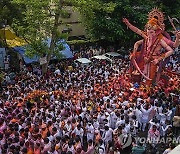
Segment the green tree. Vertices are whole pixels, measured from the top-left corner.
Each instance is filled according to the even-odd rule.
[[[129,31],[128,32],[125,25],[122,21],[122,18],[125,17],[130,18],[130,20],[142,28],[143,28],[143,24],[145,23],[145,20],[148,10],[150,10],[150,5],[149,7],[145,6],[145,2],[144,4],[142,0],[137,2],[133,0],[121,0],[123,1],[117,0],[81,0],[83,1],[73,0],[78,4],[76,4],[79,11],[80,11],[88,33],[90,38],[91,37],[97,39],[104,39],[113,42],[118,42],[123,46],[128,43],[131,37],[131,41],[138,38],[138,36]]]
[[[173,30],[172,27],[172,26],[169,21],[167,17],[169,16],[175,18],[179,19],[180,15],[180,1],[174,0],[168,1],[170,0],[154,0],[152,1],[153,5],[154,6],[155,6],[159,8],[160,8],[160,10],[164,13],[165,19],[166,30],[169,31]],[[175,24],[176,26],[180,26],[176,23]]]
[[[122,18],[125,17],[129,19],[131,23],[132,23],[136,26],[141,29],[144,29],[144,25],[146,24],[147,20],[147,16],[148,12],[152,10],[155,7],[157,7],[164,12],[166,16],[169,15],[174,17],[178,17],[179,13],[179,4],[180,2],[173,0],[174,2],[171,6],[171,1],[167,0],[145,0],[147,1],[141,0],[72,0],[74,1],[74,5],[76,5],[82,16],[82,19],[86,27],[89,37],[97,39],[104,39],[113,42],[118,42],[120,46],[124,46],[128,48],[133,45],[136,40],[140,39],[140,37],[132,32],[133,31],[128,30],[124,23],[122,22]],[[167,28],[169,28],[169,23]],[[165,22],[167,23],[167,19]]]
[[[12,25],[14,19],[16,19],[20,21],[21,21],[23,15],[21,14],[23,13],[21,13],[24,8],[25,7],[20,7],[12,2],[14,1],[12,0],[0,0],[0,29],[4,28],[4,34],[5,32],[5,28],[7,25],[11,26],[11,23]],[[6,38],[5,39],[5,34],[2,36],[0,36],[1,40],[0,41],[2,42],[0,42],[2,46],[7,47]]]
[[[66,38],[67,34],[61,34],[58,30],[59,25],[62,24],[61,16],[65,11],[63,6],[63,0],[27,0],[13,0],[13,2],[17,5],[24,6],[26,10],[21,13],[25,16],[22,20],[23,21],[15,20],[14,19],[13,26],[14,30],[27,41],[28,45],[26,53],[28,56],[32,57],[35,55],[42,57],[46,56],[47,60],[46,64],[42,65],[42,73],[46,73],[49,62],[53,55],[54,56],[61,57],[62,55],[58,52],[63,49],[62,43],[56,43],[60,40],[58,39]],[[50,43],[50,47],[45,41],[49,38],[51,39]]]
[[[22,18],[22,13],[21,13],[24,9],[24,7],[19,7],[17,4],[13,3],[13,0],[0,0],[0,28],[5,25],[11,25],[13,21],[13,19],[16,19],[21,20]]]

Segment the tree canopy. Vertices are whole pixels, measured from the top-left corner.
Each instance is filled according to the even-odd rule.
[[[24,9],[23,5],[22,7],[20,7],[15,3],[13,3],[13,0],[0,0],[0,27],[2,27],[6,25],[10,25],[12,24],[14,19],[16,19],[20,21],[22,20],[23,16],[22,17],[22,12]]]
[[[16,33],[25,39],[30,45],[30,47],[27,53],[29,56],[33,56],[35,54],[41,56],[39,57],[47,56],[47,61],[49,62],[52,55],[58,55],[58,50],[62,49],[62,44],[57,44],[58,38],[65,38],[68,36],[63,34],[58,31],[59,26],[62,22],[61,17],[68,15],[64,8],[67,4],[73,6],[78,9],[81,14],[82,20],[86,28],[87,33],[90,38],[94,39],[99,40],[103,39],[108,41],[115,42],[121,46],[129,48],[140,37],[131,31],[127,29],[126,25],[121,21],[125,17],[129,19],[131,23],[141,29],[144,29],[144,26],[147,21],[147,15],[154,7],[158,7],[164,14],[166,18],[165,19],[166,29],[171,29],[171,26],[167,18],[167,16],[179,18],[180,14],[180,1],[174,0],[169,1],[169,0],[110,0],[1,0],[0,7],[0,22],[9,24],[14,29]],[[51,38],[50,46],[47,45],[44,40],[48,39],[46,38]]]
[[[88,33],[90,38],[91,37],[97,39],[105,39],[109,41],[114,42],[118,41],[119,42],[121,46],[128,46],[133,42],[138,39],[139,39],[139,36],[128,30],[124,23],[122,22],[122,18],[125,17],[129,19],[131,23],[140,28],[140,29],[144,29],[144,26],[147,21],[147,16],[148,12],[152,10],[154,7],[158,7],[163,13],[164,11],[165,16],[169,15],[173,17],[178,17],[180,13],[179,12],[180,2],[173,0],[175,2],[171,5],[172,1],[166,0],[145,0],[147,1],[139,0],[74,0],[78,9],[81,13],[83,21],[86,27]],[[170,28],[170,25],[166,19],[165,23],[167,24],[167,28]]]
[[[58,30],[59,25],[63,23],[62,22],[60,18],[62,13],[63,15],[65,11],[63,7],[63,0],[42,0],[39,1],[35,0],[14,0],[13,2],[20,6],[24,6],[26,10],[22,12],[23,16],[23,17],[22,21],[16,20],[15,19],[12,25],[16,32],[20,35],[26,40],[29,45],[29,46],[26,53],[27,55],[32,57],[35,55],[42,57],[46,56],[47,58],[47,63],[45,67],[46,67],[47,70],[47,66],[52,56],[62,57],[61,56],[59,52],[59,51],[63,49],[63,47],[61,43],[57,43],[60,39],[64,39],[66,38],[66,34],[61,34]],[[49,39],[50,37],[50,47],[45,40]]]

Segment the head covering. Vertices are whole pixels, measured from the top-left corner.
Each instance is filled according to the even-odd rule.
[[[160,29],[160,27],[158,23],[158,20],[155,18],[150,19],[147,23],[146,26],[147,29],[151,29],[155,30]]]
[[[151,26],[158,25],[158,20],[154,18],[153,18],[148,21],[148,25],[149,24],[153,25]]]
[[[164,30],[165,29],[164,20],[164,16],[162,12],[157,8],[153,8],[151,12],[149,12],[148,16],[148,20],[149,20],[146,25],[146,28],[148,25],[155,26],[152,28],[156,29],[159,29]]]

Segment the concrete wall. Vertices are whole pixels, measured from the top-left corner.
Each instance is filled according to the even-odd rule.
[[[70,13],[71,13],[70,18],[62,18],[60,19],[64,22],[63,23],[60,27],[59,25],[59,29],[62,33],[63,30],[69,28],[73,30],[71,32],[70,30],[69,36],[79,36],[86,35],[84,26],[82,25],[80,17],[80,14],[70,6],[66,6],[66,8],[65,8],[69,14]]]

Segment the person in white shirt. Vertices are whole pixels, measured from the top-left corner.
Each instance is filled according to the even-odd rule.
[[[142,130],[145,131],[146,126],[149,121],[149,117],[150,113],[153,108],[152,105],[148,110],[148,106],[146,105],[144,109],[143,105],[141,105],[141,110],[143,114],[142,117]]]
[[[161,105],[160,107],[160,104],[157,104],[157,107],[155,108],[156,112],[156,117],[159,121],[161,117],[160,114],[160,112],[161,114],[163,109]]]
[[[73,140],[70,140],[68,143],[67,152],[69,152],[69,151],[73,154],[75,154],[75,150],[73,144]]]
[[[172,127],[172,125],[170,125],[170,122],[169,124],[167,120],[165,123],[166,124],[161,124],[160,129],[160,133],[162,137],[163,135],[163,138],[166,134],[169,127]]]
[[[76,128],[72,131],[72,135],[73,133],[76,137],[77,135],[80,136],[81,140],[81,144],[83,140],[83,138],[84,130],[82,129],[80,124],[78,124]]]
[[[87,137],[87,141],[95,139],[94,138],[94,131],[95,131],[93,126],[90,121],[89,123],[88,121],[88,125],[86,127]]]
[[[115,129],[117,121],[118,118],[116,114],[118,113],[112,112],[110,114],[110,124],[112,125],[110,125],[112,129]]]
[[[92,120],[94,121],[93,124],[95,130],[98,130],[99,128],[99,123],[97,119]]]
[[[51,143],[48,138],[45,138],[44,141],[44,145],[43,152],[47,152],[51,150]]]
[[[160,117],[160,124],[163,124],[161,125],[165,124],[165,122],[167,118],[166,110],[162,110],[164,111],[161,113],[159,113]]]
[[[103,141],[104,141],[105,145],[107,145],[108,141],[112,141],[113,134],[113,130],[107,126],[105,126],[105,131],[102,137]]]
[[[135,115],[137,120],[139,124],[139,128],[143,127],[142,126],[142,111],[140,110],[141,108],[139,105],[135,110]]]
[[[117,128],[123,124],[125,124],[125,120],[123,114],[120,118],[120,119],[117,120],[116,127]]]
[[[72,130],[72,126],[70,121],[68,120],[66,124],[65,125],[65,135],[70,135],[70,134]]]
[[[103,128],[104,124],[104,119],[106,118],[104,112],[102,110],[99,115],[98,113],[97,119],[99,123],[100,130]]]
[[[153,126],[154,125],[156,125],[157,128],[161,127],[160,126],[159,120],[155,118],[153,120],[152,118],[149,122],[150,126],[150,130]]]
[[[105,146],[102,139],[99,140],[98,154],[105,154],[106,152]]]
[[[61,73],[59,68],[57,68],[54,73],[57,75],[61,75],[59,74]]]
[[[133,135],[136,135],[139,131],[139,125],[140,127],[138,120],[137,121],[135,114],[133,117],[132,115],[132,120],[130,122],[130,130]]]
[[[107,124],[110,128],[110,114],[107,112],[105,112],[105,118],[107,121],[106,125]]]
[[[171,121],[172,112],[173,111],[169,108],[167,112],[167,120],[170,121]]]
[[[125,134],[129,134],[130,132],[130,124],[128,119],[126,119],[125,122],[124,128],[124,132]]]

